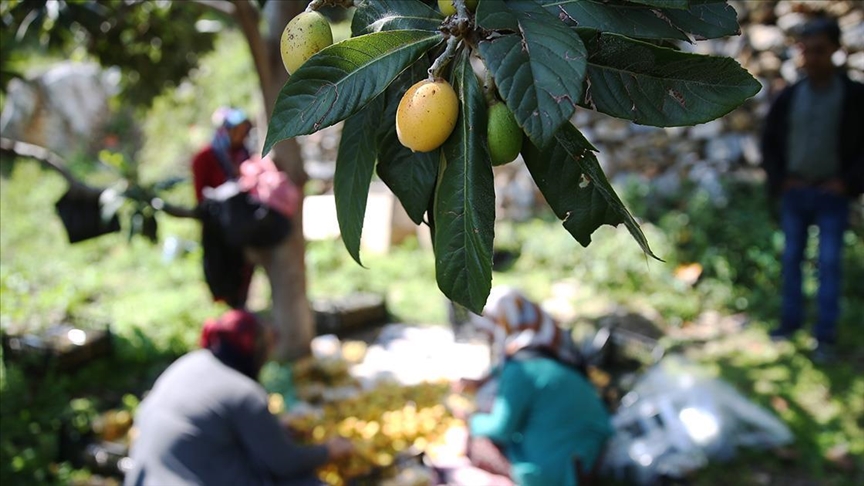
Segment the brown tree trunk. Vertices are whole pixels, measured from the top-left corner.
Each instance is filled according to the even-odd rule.
[[[314,336],[314,322],[306,290],[305,245],[302,228],[302,199],[293,223],[293,231],[287,241],[270,251],[249,251],[249,257],[265,269],[271,286],[272,304],[272,320],[281,333],[275,359],[287,360],[308,354],[310,341]],[[245,0],[235,2],[235,15],[249,44],[259,77],[267,122],[279,92],[287,79],[287,74],[281,61],[280,46],[281,33],[288,21],[304,9],[307,2],[295,1],[270,1],[263,12],[267,24],[262,26],[261,17],[256,9]],[[270,154],[276,164],[302,189],[307,179],[298,143],[293,139],[278,143]]]

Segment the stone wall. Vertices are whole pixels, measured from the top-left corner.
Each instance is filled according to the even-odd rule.
[[[579,108],[572,121],[599,150],[599,159],[608,177],[619,186],[629,180],[648,184],[660,195],[674,195],[683,184],[690,181],[704,188],[719,205],[725,202],[721,181],[725,177],[763,178],[758,138],[762,123],[770,102],[784,86],[798,79],[794,35],[812,14],[825,11],[839,19],[842,30],[845,49],[835,55],[835,64],[845,65],[850,78],[864,82],[864,1],[732,1],[728,2],[738,11],[741,35],[724,39],[709,40],[682,45],[682,50],[699,53],[733,57],[762,83],[763,89],[753,98],[726,116],[708,123],[690,127],[660,128],[642,126]],[[524,205],[532,200],[531,187],[525,179],[530,176],[522,164],[516,164],[497,172],[500,211],[519,219],[530,214],[530,209]]]

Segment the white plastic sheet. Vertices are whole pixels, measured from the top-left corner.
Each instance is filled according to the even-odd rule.
[[[750,401],[721,379],[710,376],[697,365],[678,355],[672,355],[663,359],[640,377],[632,391],[622,398],[621,406],[613,417],[613,425],[616,431],[606,453],[603,468],[608,475],[640,485],[654,484],[663,477],[676,478],[702,467],[710,461],[728,460],[734,456],[738,447],[773,448],[791,443],[793,437],[787,426],[770,412]]]

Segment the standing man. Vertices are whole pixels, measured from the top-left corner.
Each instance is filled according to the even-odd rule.
[[[803,325],[802,263],[806,246],[809,225],[817,225],[819,232],[818,269],[819,273],[818,320],[813,331],[818,343],[813,359],[824,362],[833,358],[840,309],[843,236],[848,224],[850,205],[864,190],[864,85],[852,81],[832,63],[832,56],[840,47],[841,30],[835,19],[820,17],[809,22],[801,32],[799,42],[804,78],[781,92],[770,108],[762,139],[763,164],[772,196],[780,198],[781,227],[785,235],[785,247],[782,259],[782,307],[780,323],[771,333],[773,339],[787,339]]]

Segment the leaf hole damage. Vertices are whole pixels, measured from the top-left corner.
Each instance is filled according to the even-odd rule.
[[[553,100],[558,104],[562,103],[563,101],[567,101],[571,104],[575,105],[575,103],[573,103],[572,99],[568,94],[564,94],[564,95],[557,96],[553,96]]]
[[[559,5],[558,7],[559,13],[558,11],[558,16],[561,21],[569,24],[574,27],[578,26],[579,22],[568,13],[563,7]]]
[[[668,92],[669,96],[671,96],[676,102],[682,106],[682,108],[686,108],[686,101],[682,93],[674,89],[669,88]]]
[[[592,93],[591,89],[592,87],[591,83],[590,78],[586,77],[585,81],[584,98],[584,102],[591,110],[596,110],[596,106],[592,98]]]
[[[324,86],[319,89],[319,92],[323,91],[327,86],[332,86],[334,95],[333,102],[329,106],[325,112],[314,122],[313,127],[316,132],[321,129],[323,125],[324,121],[329,114],[334,108],[337,104],[339,100],[339,85],[329,82]]]

